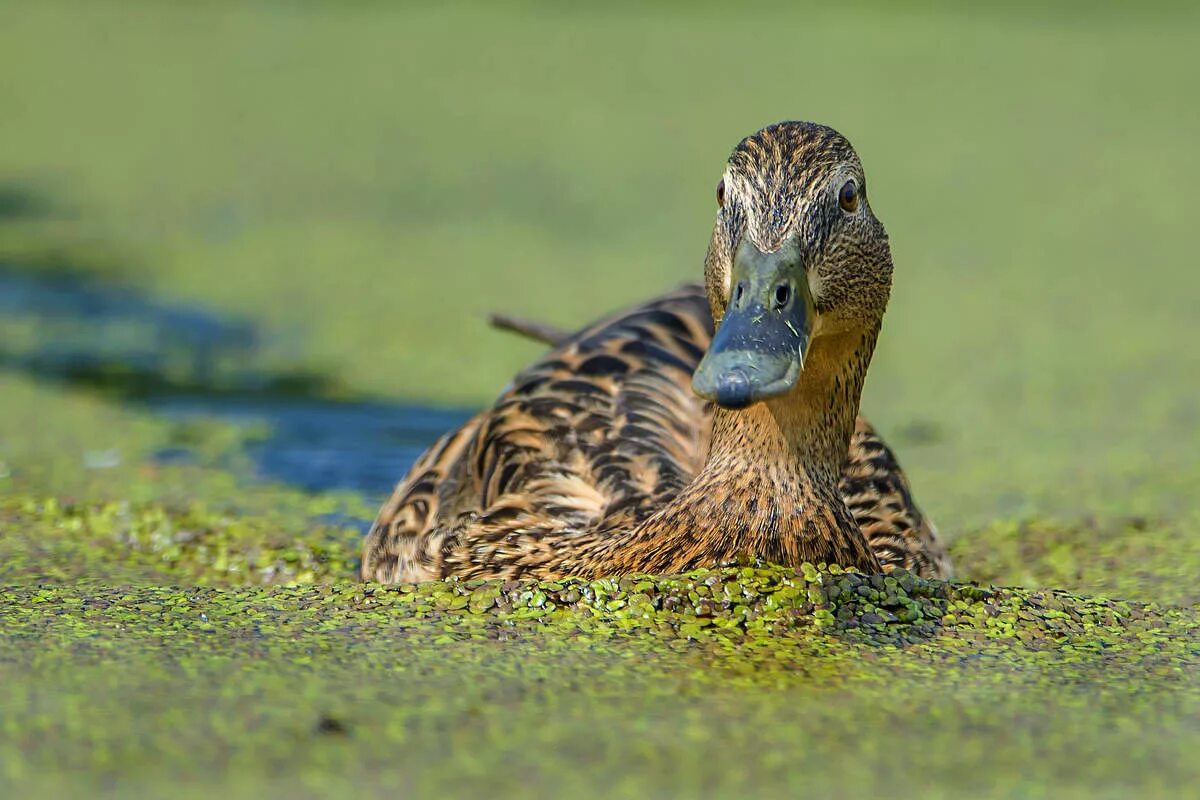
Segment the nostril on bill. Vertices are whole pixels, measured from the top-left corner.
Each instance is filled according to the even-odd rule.
[[[790,284],[782,283],[775,288],[775,305],[777,309],[782,309],[786,307],[791,299],[792,294]]]
[[[733,303],[734,308],[740,308],[745,294],[745,290],[746,286],[744,281],[739,281],[734,290]]]

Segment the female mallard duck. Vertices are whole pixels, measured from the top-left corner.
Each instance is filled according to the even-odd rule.
[[[519,374],[495,404],[440,440],[418,460],[382,509],[365,542],[361,574],[365,580],[408,582],[449,577],[552,577],[677,572],[747,557],[793,566],[808,561],[834,563],[872,573],[902,567],[924,576],[945,577],[951,569],[944,549],[911,498],[907,482],[886,445],[858,414],[861,390],[890,292],[892,263],[887,235],[867,203],[862,165],[848,141],[834,130],[814,123],[784,122],[761,130],[736,146],[717,190],[719,209],[705,264],[705,291],[689,287],[603,320],[560,341],[545,358]]]

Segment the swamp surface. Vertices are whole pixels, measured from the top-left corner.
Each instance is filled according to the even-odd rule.
[[[611,4],[589,11],[542,5],[48,1],[0,4],[0,788],[4,796],[541,795],[605,790],[610,797],[902,793],[920,796],[1174,797],[1200,780],[1200,587],[1200,392],[1193,204],[1185,187],[1200,184],[1200,117],[1189,99],[1200,82],[1200,14],[1191,6],[1023,5],[967,13],[949,4]],[[382,498],[423,447],[496,393],[538,347],[485,327],[493,309],[570,327],[699,275],[719,171],[731,145],[756,127],[789,116],[827,121],[847,133],[865,159],[872,207],[889,228],[897,266],[893,296],[863,407],[894,445],[920,500],[950,542],[961,580],[950,584],[756,567],[619,581],[371,587],[353,582],[359,540]]]

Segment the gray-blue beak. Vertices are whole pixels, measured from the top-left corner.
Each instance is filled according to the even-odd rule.
[[[727,408],[736,409],[788,392],[798,381],[811,336],[814,308],[805,268],[794,239],[772,253],[763,252],[744,238],[735,256],[732,270],[730,300],[710,346],[693,377],[693,389],[699,395]]]

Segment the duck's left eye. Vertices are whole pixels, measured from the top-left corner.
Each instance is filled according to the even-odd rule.
[[[852,213],[857,210],[859,202],[859,195],[856,183],[852,180],[849,180],[844,183],[839,192],[839,204],[842,209],[848,213]]]
[[[716,198],[719,207],[723,207],[725,203],[725,183],[724,179],[721,179],[718,184],[716,190]]]

